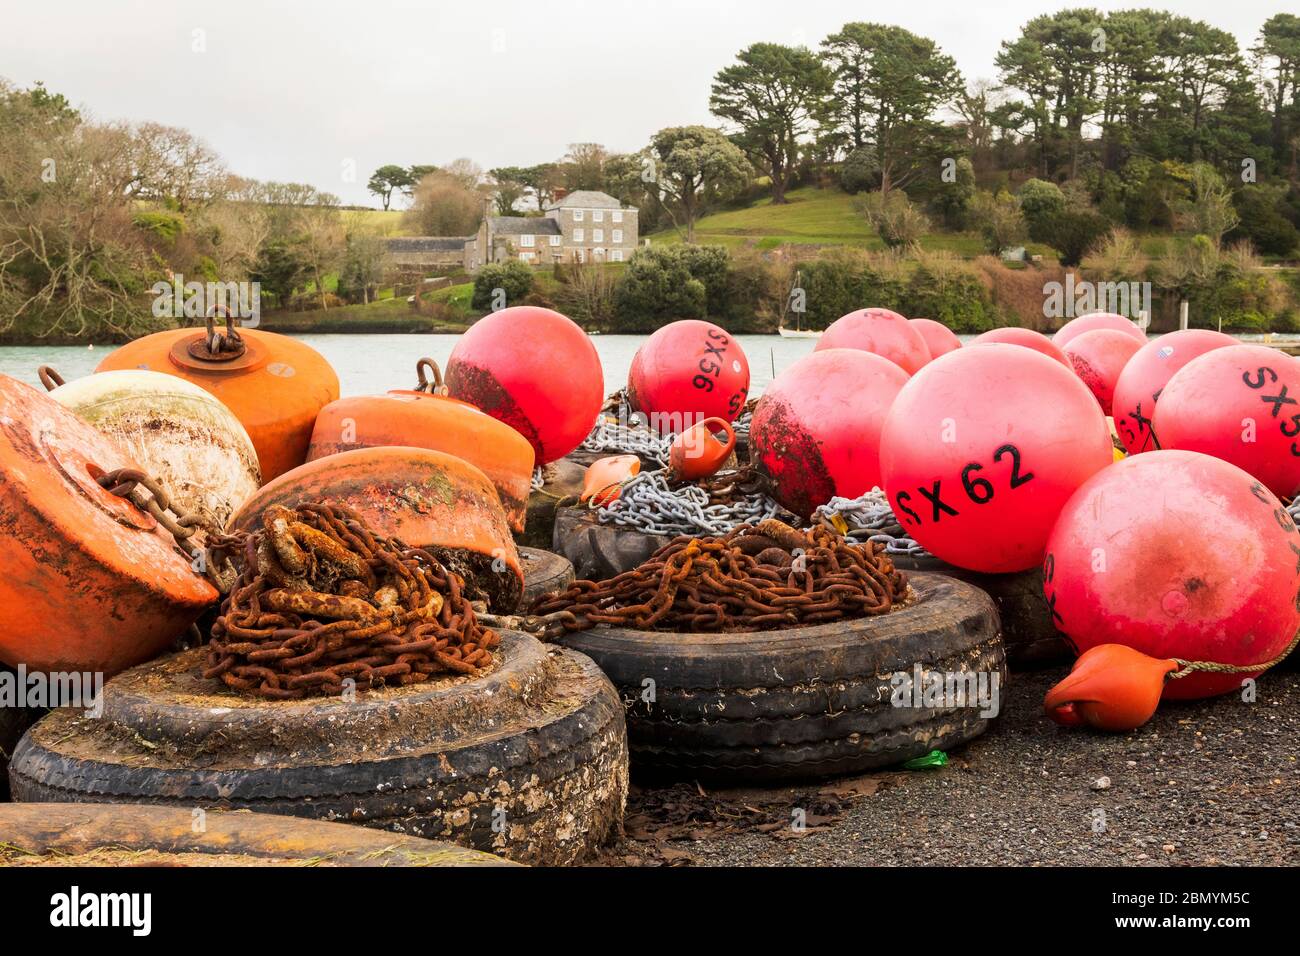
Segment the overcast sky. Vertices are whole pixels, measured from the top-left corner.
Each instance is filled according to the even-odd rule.
[[[889,4],[824,0],[342,0],[291,3],[262,0],[0,0],[0,75],[24,87],[39,79],[100,119],[151,120],[188,128],[217,148],[234,172],[261,179],[309,182],[354,203],[373,204],[364,183],[379,164],[442,163],[466,155],[485,167],[539,163],[560,157],[569,142],[597,141],[616,151],[638,150],[659,127],[712,122],[707,106],[711,77],[742,48],[758,40],[815,46],[829,33],[854,20],[891,22],[935,39],[969,79],[995,76],[993,61],[1001,41],[1013,37],[1030,17],[1083,2],[940,0]],[[1182,0],[1163,2],[1092,3],[1101,10],[1149,6],[1173,9],[1230,31],[1247,47],[1266,18],[1291,6],[1281,0]]]

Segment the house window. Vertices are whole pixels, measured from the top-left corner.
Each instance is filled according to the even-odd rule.
[[[549,237],[550,242],[548,243],[553,247],[559,246],[561,243],[561,235],[553,235]]]
[[[580,209],[574,209],[572,212],[572,217],[574,222],[580,222],[584,220],[584,210]]]
[[[611,214],[612,222],[617,223],[621,223],[623,220],[623,214],[622,210],[613,210]]]
[[[603,210],[599,209],[593,209],[592,212],[592,222],[603,222]]]
[[[573,241],[579,243],[584,242],[584,230],[581,228],[575,228],[573,231]]]
[[[621,244],[623,241],[623,231],[620,229],[612,230],[612,242],[616,244]]]
[[[520,246],[526,248],[532,248],[535,244],[535,237],[532,235],[521,235],[521,239]]]
[[[616,262],[623,262],[623,250],[619,249],[611,250],[611,261]]]
[[[593,229],[592,236],[592,241],[598,243],[603,241],[603,229]]]

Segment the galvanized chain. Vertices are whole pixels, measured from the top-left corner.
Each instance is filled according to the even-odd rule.
[[[530,487],[530,491],[535,492],[543,490],[545,483],[545,476],[543,466],[537,466],[534,470],[531,478]]]
[[[275,700],[343,694],[350,683],[359,688],[420,683],[446,673],[476,675],[491,663],[500,636],[481,626],[463,592],[463,581],[426,550],[408,547],[376,533],[355,512],[341,505],[302,504],[292,510],[276,505],[264,511],[261,530],[242,536],[241,574],[212,629],[204,678],[218,678],[234,690]]]
[[[211,583],[222,593],[227,593],[233,584],[236,572],[223,557],[229,543],[219,528],[197,513],[182,511],[174,506],[167,491],[159,481],[136,468],[124,468],[101,474],[96,482],[112,494],[125,499],[148,513],[172,535],[178,549],[191,561],[191,565]],[[209,546],[206,550],[191,539],[201,530]]]
[[[1287,506],[1287,510],[1294,522],[1298,525],[1300,525],[1300,495]]]
[[[667,464],[672,436],[658,436],[647,428],[622,423],[627,419],[621,419],[617,422],[602,418],[597,420],[591,431],[580,447],[583,451],[596,452],[614,452],[632,454],[655,461],[662,466]]]
[[[883,491],[877,488],[853,499],[836,496],[827,503],[817,508],[813,515],[814,523],[826,523],[854,541],[880,543],[888,554],[925,556],[929,553],[909,536],[894,514]]]
[[[681,536],[658,550],[641,566],[603,582],[577,581],[560,594],[544,596],[532,611],[539,616],[572,615],[572,619],[555,620],[568,632],[604,624],[641,630],[735,632],[797,627],[887,613],[907,597],[907,581],[878,546],[854,544],[823,525],[803,532],[769,518],[752,527],[747,525],[725,535],[699,538]]]
[[[645,533],[665,535],[700,534],[723,535],[744,524],[751,524],[780,515],[782,510],[750,471],[725,472],[703,482],[675,485],[668,480],[664,471],[640,472],[623,484],[619,498],[596,511],[602,523],[632,528]]]

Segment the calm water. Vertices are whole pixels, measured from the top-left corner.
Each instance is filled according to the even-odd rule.
[[[296,337],[320,351],[338,372],[343,395],[369,394],[415,385],[415,362],[426,355],[444,368],[459,335],[402,334],[304,334]],[[38,386],[36,370],[41,363],[54,366],[68,381],[91,373],[101,360],[113,351],[113,346],[78,347],[0,346],[0,372]],[[751,366],[751,395],[758,395],[774,375],[813,350],[816,339],[787,339],[776,336],[739,336]],[[631,361],[644,336],[620,335],[593,336],[604,370],[606,394],[625,385]]]
[[[401,334],[305,334],[296,337],[316,348],[330,361],[339,374],[343,395],[368,394],[415,384],[414,366],[419,357],[430,356],[444,368],[459,335]],[[68,380],[91,373],[104,356],[113,351],[113,346],[80,347],[0,346],[0,372],[37,385],[36,368],[41,364],[51,364]],[[751,365],[751,396],[759,395],[775,375],[812,351],[817,340],[761,336],[738,336]],[[592,337],[602,360],[606,394],[625,385],[631,361],[644,336],[604,335]],[[1242,336],[1243,340],[1258,340],[1260,336]]]

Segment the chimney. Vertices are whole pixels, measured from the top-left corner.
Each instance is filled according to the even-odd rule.
[[[559,202],[568,194],[568,190],[563,187],[555,187],[552,198],[553,202]]]

